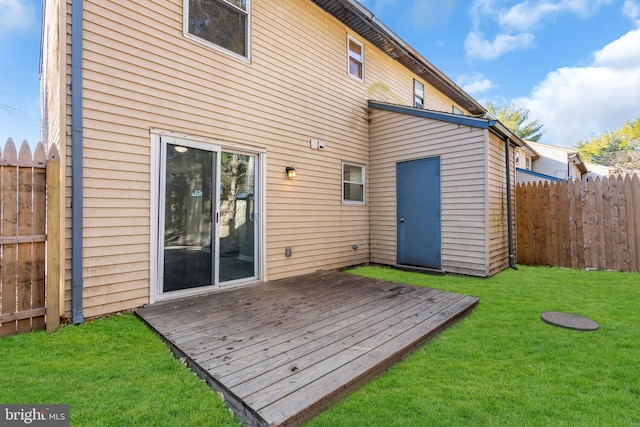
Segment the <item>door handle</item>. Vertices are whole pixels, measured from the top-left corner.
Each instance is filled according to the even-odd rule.
[[[405,219],[404,218],[400,218],[400,222],[403,223],[405,222]]]

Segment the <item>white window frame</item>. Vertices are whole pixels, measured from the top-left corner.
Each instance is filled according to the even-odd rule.
[[[452,112],[453,114],[464,115],[464,114],[463,110],[462,110],[455,105],[452,105]]]
[[[247,18],[246,29],[246,56],[239,54],[200,37],[189,32],[189,0],[183,0],[183,35],[188,39],[225,54],[246,62],[251,62],[251,42],[252,0],[247,0],[247,9],[246,12],[225,0],[213,0],[226,3],[246,14]]]
[[[342,203],[352,205],[364,205],[366,198],[366,172],[365,165],[359,163],[351,162],[344,162],[343,160],[341,171],[341,183]],[[362,186],[362,200],[346,200],[344,190],[345,184],[356,184]],[[358,167],[362,169],[362,182],[352,181],[346,181],[344,178],[345,166]]]
[[[347,74],[352,78],[361,82],[364,82],[365,74],[365,51],[364,44],[358,40],[349,35],[348,34],[347,41]],[[353,59],[361,64],[361,76],[358,76],[351,73],[350,67],[351,59]],[[359,57],[351,50],[351,42],[359,46],[361,50],[361,53]]]
[[[414,107],[419,108],[425,108],[424,106],[425,90],[425,86],[423,83],[416,79],[414,79]],[[422,93],[419,97],[418,89],[419,88],[421,88]],[[419,98],[421,102],[421,104],[419,107],[417,101]]]

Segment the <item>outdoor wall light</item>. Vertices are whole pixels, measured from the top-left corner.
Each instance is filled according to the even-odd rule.
[[[297,177],[297,172],[295,168],[290,166],[287,166],[286,169],[287,177],[290,179],[296,179]]]

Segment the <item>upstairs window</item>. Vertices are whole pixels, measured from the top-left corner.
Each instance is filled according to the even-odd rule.
[[[462,110],[454,105],[452,105],[452,113],[455,114],[462,115],[465,113]]]
[[[343,203],[347,203],[364,204],[364,181],[365,171],[364,166],[355,164],[343,163],[343,177],[342,181],[343,185]]]
[[[424,84],[423,84],[417,80],[414,79],[414,107],[420,108],[424,108]]]
[[[184,0],[187,7],[185,26],[185,33],[194,36],[200,40],[242,57],[248,58],[249,44],[249,34],[250,0]]]
[[[365,80],[364,79],[364,48],[363,44],[354,39],[349,36],[348,39],[348,71],[349,75],[361,81]]]

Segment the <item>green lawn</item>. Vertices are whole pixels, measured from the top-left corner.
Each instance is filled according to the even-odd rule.
[[[41,332],[0,338],[0,404],[69,404],[71,426],[239,426],[218,395],[180,363],[156,335],[132,315],[123,315],[89,322],[79,326],[67,326],[50,335]]]
[[[480,303],[470,315],[440,335],[383,375],[313,420],[311,426],[563,426],[623,426],[640,425],[640,274],[633,274],[522,267],[517,271],[509,270],[487,280],[447,276],[429,276],[386,269],[367,267],[352,271],[359,275],[431,287],[480,297]],[[540,314],[545,311],[564,311],[583,315],[600,322],[600,330],[593,332],[579,332],[550,326],[540,321]]]
[[[509,270],[489,279],[423,275],[367,266],[351,273],[468,294],[481,298],[475,311],[397,365],[312,421],[310,426],[621,426],[640,425],[640,275],[523,267],[516,271]],[[67,327],[51,335],[41,332],[0,339],[0,403],[65,403],[70,405],[72,426],[238,426],[218,396],[170,354],[166,346],[133,315],[124,315]],[[553,327],[540,321],[542,311],[565,311],[585,315],[602,324],[596,332],[579,332]]]

